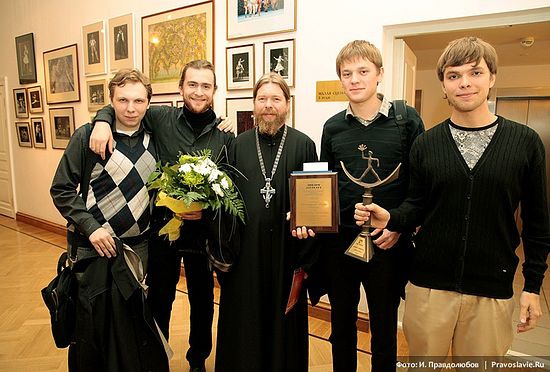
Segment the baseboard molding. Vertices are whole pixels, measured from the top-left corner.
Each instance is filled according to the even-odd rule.
[[[66,235],[66,227],[34,216],[28,215],[17,211],[15,220],[18,221],[23,222],[33,226],[38,227],[51,232],[64,236]]]
[[[316,305],[312,307],[311,303],[308,307],[308,312],[309,316],[329,322],[331,318],[331,311],[330,304],[324,302],[320,302]],[[357,328],[359,332],[360,331],[368,333],[370,330],[370,326],[368,316],[368,314],[362,312],[358,312]]]

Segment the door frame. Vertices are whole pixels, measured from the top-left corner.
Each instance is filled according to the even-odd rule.
[[[394,48],[395,40],[404,37],[409,36],[444,32],[479,28],[506,27],[512,25],[529,23],[550,21],[550,7],[549,7],[484,15],[464,17],[412,23],[383,26],[383,40],[382,51],[384,64],[387,66],[394,66]],[[386,96],[390,97],[394,97],[393,76],[392,68],[388,68],[385,72],[385,76],[381,85],[381,89]],[[494,101],[488,103],[494,110]]]
[[[6,76],[0,76],[0,88],[3,92],[4,96],[4,104],[5,112],[0,112],[4,117],[0,119],[0,125],[4,125],[6,127],[0,128],[6,135],[7,150],[6,148],[8,181],[10,189],[9,190],[9,196],[11,199],[11,205],[10,203],[11,211],[7,210],[2,213],[10,217],[15,218],[16,214],[16,205],[14,177],[13,168],[14,170],[13,157],[13,145],[11,135],[10,126],[9,124],[11,120],[9,113],[8,82]]]

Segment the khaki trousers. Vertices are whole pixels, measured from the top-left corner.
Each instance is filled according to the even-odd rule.
[[[513,338],[512,316],[514,308],[514,299],[498,299],[462,294],[456,292],[419,287],[409,283],[406,288],[406,296],[403,327],[411,356],[447,356],[450,348],[453,356],[504,356],[511,345]]]

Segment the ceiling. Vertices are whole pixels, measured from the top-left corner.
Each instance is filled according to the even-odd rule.
[[[424,70],[435,69],[437,61],[443,50],[451,40],[467,36],[476,36],[486,41],[494,46],[498,54],[499,60],[499,66],[522,66],[529,65],[550,64],[550,22],[540,22],[536,23],[519,24],[497,27],[462,30],[412,36],[402,38],[417,56],[417,70]],[[524,37],[534,37],[534,44],[528,48],[522,46],[520,42]]]

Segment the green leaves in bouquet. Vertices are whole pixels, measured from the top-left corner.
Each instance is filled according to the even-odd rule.
[[[150,176],[148,180],[148,190],[152,189],[162,191],[172,198],[184,201],[187,206],[196,201],[202,203],[204,208],[209,207],[215,211],[223,207],[226,212],[239,218],[244,222],[245,216],[245,206],[239,191],[230,178],[222,169],[224,164],[219,165],[211,160],[211,151],[207,149],[191,154],[180,155],[177,162],[171,165],[167,164],[163,166],[159,160],[156,169]],[[232,168],[227,164],[228,169]]]

